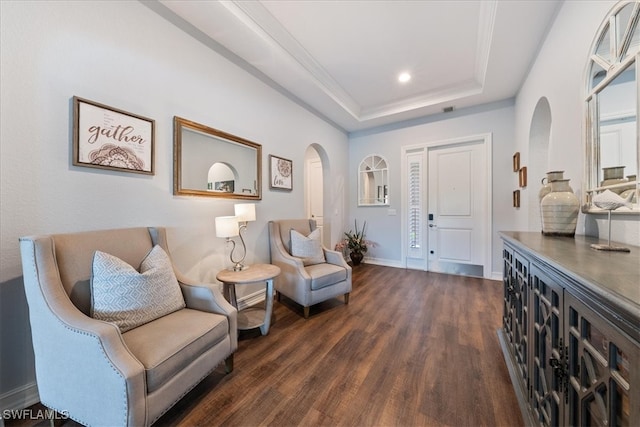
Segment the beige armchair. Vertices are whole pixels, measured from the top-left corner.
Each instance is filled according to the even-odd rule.
[[[116,324],[95,319],[89,316],[91,305],[90,279],[94,252],[98,250],[114,255],[136,268],[156,243],[168,254],[165,229],[159,228],[130,228],[56,235],[24,237],[20,239],[25,289],[28,305],[35,359],[37,384],[41,402],[50,409],[54,409],[85,425],[128,426],[148,426],[154,422],[224,360],[228,373],[233,367],[233,354],[237,347],[237,312],[223,297],[216,285],[193,283],[175,271],[186,307],[124,332]]]
[[[291,255],[291,229],[295,230],[304,236],[308,236],[316,227],[315,220],[302,219],[274,220],[269,222],[269,230],[271,263],[280,267],[281,273],[275,280],[275,290],[303,306],[304,317],[309,318],[310,306],[323,301],[339,296],[344,295],[345,304],[349,304],[349,296],[352,289],[352,269],[345,261],[341,253],[322,248],[326,262],[304,266],[302,259]]]

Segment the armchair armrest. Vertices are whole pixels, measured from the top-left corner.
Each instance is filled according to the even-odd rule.
[[[229,317],[236,314],[237,310],[224,298],[217,285],[206,283],[198,283],[191,280],[176,271],[176,276],[180,285],[186,305],[188,308],[220,314],[224,315]]]
[[[208,284],[197,284],[190,281],[182,275],[178,275],[178,279],[187,308],[224,315],[228,318],[229,326],[229,333],[231,337],[232,347],[232,353],[237,349],[238,332],[237,325],[237,311],[224,297],[216,285]]]
[[[340,266],[350,270],[351,268],[344,259],[343,255],[340,252],[323,248],[326,261],[328,263]]]

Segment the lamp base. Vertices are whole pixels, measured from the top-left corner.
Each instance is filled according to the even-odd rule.
[[[243,271],[249,269],[249,267],[250,266],[238,263],[233,266],[229,267],[227,270],[236,272],[241,271]]]

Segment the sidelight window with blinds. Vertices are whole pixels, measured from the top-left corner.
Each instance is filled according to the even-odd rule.
[[[408,250],[407,254],[409,258],[423,258],[423,191],[423,152],[412,154],[407,155],[408,187],[407,191],[408,197],[408,219],[407,224],[408,240]]]

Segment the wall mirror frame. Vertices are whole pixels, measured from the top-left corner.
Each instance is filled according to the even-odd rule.
[[[262,200],[262,145],[204,125],[175,116],[174,121],[174,195],[184,195],[228,198],[237,199]]]
[[[586,118],[585,187],[582,209],[584,213],[601,213],[605,211],[595,206],[592,200],[595,195],[608,189],[626,199],[630,197],[631,207],[621,207],[613,212],[640,214],[640,188],[638,184],[637,174],[640,163],[638,111],[640,100],[638,61],[640,63],[640,2],[624,0],[616,4],[602,23],[592,44],[589,60],[586,70],[586,95],[585,114]]]
[[[361,162],[358,171],[358,206],[389,206],[389,173],[387,160],[382,156],[375,154],[367,155]]]

